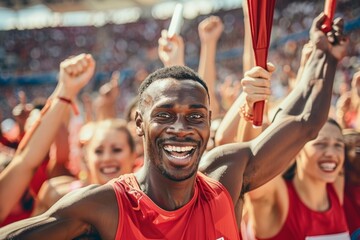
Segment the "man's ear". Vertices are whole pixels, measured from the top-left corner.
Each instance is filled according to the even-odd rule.
[[[141,137],[144,136],[143,123],[143,118],[141,113],[138,109],[136,112],[135,119],[136,127],[136,131],[137,135]]]

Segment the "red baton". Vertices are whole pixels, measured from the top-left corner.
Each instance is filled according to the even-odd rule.
[[[327,0],[325,1],[324,12],[326,16],[325,15],[325,20],[322,26],[321,25],[321,30],[325,33],[329,32],[332,28],[332,23],[335,11],[336,5],[336,0]]]

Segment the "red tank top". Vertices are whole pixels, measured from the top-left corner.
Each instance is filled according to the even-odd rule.
[[[119,212],[118,226],[116,235],[116,239],[135,239],[140,240],[153,239],[185,240],[189,239],[230,240],[234,240],[239,239],[239,234],[236,223],[233,203],[226,189],[218,182],[209,178],[198,172],[196,179],[194,196],[187,204],[179,209],[172,211],[167,211],[160,208],[145,194],[141,191],[136,179],[133,174],[127,174],[111,182],[117,197]]]
[[[282,240],[286,239],[297,240],[308,240],[321,238],[321,240],[337,240],[350,239],[350,238],[344,212],[332,184],[327,184],[327,191],[330,203],[330,207],[327,211],[321,212],[314,211],[308,208],[301,200],[297,194],[292,182],[293,181],[287,181],[286,183],[288,191],[289,201],[289,211],[287,217],[283,226],[279,233],[273,237],[267,239]]]
[[[30,217],[32,213],[34,205],[34,200],[30,198],[33,198],[37,195],[43,182],[47,180],[48,178],[46,170],[49,159],[47,158],[40,166],[36,171],[29,185],[29,189],[25,192],[22,198],[17,205],[1,223],[0,221],[0,227],[2,227],[11,223],[25,219]]]
[[[345,186],[344,205],[343,205],[350,232],[351,233],[355,232],[355,230],[359,230],[360,232],[360,186],[359,186],[347,184]]]

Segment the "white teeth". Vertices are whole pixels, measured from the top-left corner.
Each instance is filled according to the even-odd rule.
[[[321,163],[320,165],[321,169],[325,170],[326,171],[331,171],[335,169],[337,165],[335,164],[337,163]]]
[[[170,155],[174,158],[179,159],[181,160],[182,159],[187,159],[185,158],[189,157],[190,154],[188,154],[184,156],[180,156]]]
[[[174,151],[179,152],[187,152],[192,150],[193,149],[195,148],[191,146],[179,147],[181,146],[173,146],[168,145],[164,146],[164,148],[165,150],[170,152]]]

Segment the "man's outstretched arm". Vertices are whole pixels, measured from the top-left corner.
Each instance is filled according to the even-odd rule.
[[[73,191],[66,195],[56,203],[46,212],[38,216],[13,223],[0,229],[0,239],[47,239],[58,240],[73,239],[82,235],[88,239],[97,239],[101,236],[101,239],[115,239],[115,237],[118,221],[118,211],[115,194],[111,185],[93,185]]]

